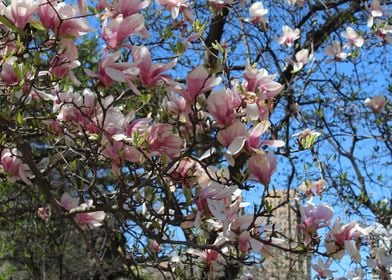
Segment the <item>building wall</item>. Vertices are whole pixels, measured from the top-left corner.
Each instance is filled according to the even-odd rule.
[[[279,207],[273,211],[273,216],[269,218],[271,222],[277,225],[276,230],[284,235],[286,239],[292,240],[291,244],[284,244],[285,247],[290,247],[294,249],[297,245],[298,235],[298,225],[300,221],[300,214],[298,205],[294,199],[294,192],[288,192],[285,190],[279,190],[270,193],[275,197],[268,198],[267,202],[274,208]],[[275,249],[275,253],[273,258],[267,258],[263,265],[265,274],[262,279],[280,280],[287,279],[310,279],[310,256],[307,257],[302,254],[298,255],[292,253],[284,252],[281,250]]]

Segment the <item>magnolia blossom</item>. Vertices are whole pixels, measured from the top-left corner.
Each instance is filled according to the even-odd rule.
[[[337,41],[333,41],[332,45],[328,45],[325,52],[328,56],[332,56],[335,61],[339,61],[343,60],[347,58],[348,54],[344,52],[342,52],[341,44]]]
[[[16,27],[23,30],[26,25],[31,19],[33,15],[37,9],[37,5],[35,1],[33,0],[12,0],[8,6],[6,7],[0,7],[3,11],[0,11],[3,14],[12,22],[13,22]]]
[[[62,196],[60,201],[60,205],[64,208],[69,211],[74,210],[82,212],[83,211],[87,211],[84,213],[77,213],[74,218],[77,223],[79,224],[82,229],[86,229],[88,227],[97,227],[101,226],[103,221],[105,217],[105,212],[103,211],[87,212],[89,208],[93,207],[93,201],[88,199],[87,203],[83,203],[79,205],[79,198],[72,197],[69,193],[65,192]]]
[[[243,215],[232,219],[234,220],[230,223],[227,231],[223,237],[221,242],[227,240],[238,243],[238,249],[245,255],[250,249],[256,252],[261,254],[266,258],[272,256],[272,249],[273,247],[268,244],[274,245],[278,245],[282,244],[285,240],[269,236],[269,234],[265,236],[261,236],[268,232],[268,227],[262,227],[262,219],[259,217],[255,219],[253,215]],[[249,229],[251,226],[253,222],[253,227]]]
[[[250,6],[249,11],[251,18],[250,18],[247,20],[255,24],[260,23],[260,22],[264,24],[264,26],[267,22],[267,20],[263,17],[268,13],[268,9],[264,9],[262,2],[255,2]]]
[[[61,54],[56,56],[50,61],[50,66],[49,71],[54,77],[60,79],[65,77],[69,77],[72,82],[76,85],[80,85],[80,82],[76,77],[72,70],[80,66],[81,65],[79,61],[80,60],[74,60],[70,59],[67,55]]]
[[[5,84],[9,86],[18,84],[19,80],[15,72],[14,67],[14,66],[17,62],[16,63],[17,59],[16,57],[10,57],[8,60],[1,65],[1,70],[0,75],[1,79]],[[20,69],[23,68],[20,66],[23,66],[17,64]]]
[[[276,168],[276,161],[275,156],[273,151],[269,151],[268,153],[262,152],[264,153],[258,153],[252,156],[248,161],[248,167],[251,173],[251,178],[253,178],[260,182],[266,186],[268,186],[270,182],[272,174],[275,172]]]
[[[21,180],[28,185],[32,185],[31,181],[29,180],[32,176],[29,166],[23,162],[21,158],[21,153],[15,148],[11,149],[7,149],[7,148],[2,150],[1,156],[0,165],[6,173],[8,175],[7,178],[10,182],[14,182],[18,180]]]
[[[215,9],[220,10],[224,8],[233,4],[233,0],[208,0],[208,1]]]
[[[324,263],[321,258],[319,258],[316,264],[313,264],[311,265],[313,269],[317,272],[319,277],[322,278],[331,278],[334,276],[332,275],[334,271],[330,270],[329,268],[332,263],[333,260],[331,259],[327,259]]]
[[[173,127],[168,124],[154,124],[150,126],[147,132],[147,138],[148,148],[152,153],[152,155],[168,156],[169,158],[173,158],[179,155],[183,146],[183,142],[181,138],[177,135],[173,133]]]
[[[238,120],[226,128],[218,132],[217,137],[218,142],[225,147],[229,147],[233,140],[237,138],[238,137],[246,137],[248,133],[247,134],[247,129],[245,124]]]
[[[95,95],[90,89],[85,89],[82,94],[72,92],[72,89],[68,91],[64,91],[56,93],[56,97],[54,99],[53,112],[57,113],[57,120],[60,122],[75,122],[81,125],[86,125],[90,123],[90,117],[93,113],[95,108]]]
[[[342,37],[346,38],[348,41],[349,42],[345,45],[348,47],[352,46],[350,45],[354,45],[358,48],[359,48],[364,44],[364,40],[362,36],[357,33],[353,28],[347,26],[346,31],[345,31],[341,33]]]
[[[303,192],[306,197],[310,197],[314,195],[316,195],[321,196],[324,191],[325,187],[325,180],[321,179],[317,181],[311,181],[305,180],[298,188],[299,190]]]
[[[148,244],[148,248],[154,253],[159,253],[161,250],[162,249],[159,243],[155,240],[150,240]]]
[[[232,194],[239,188],[236,185],[228,186],[218,183],[214,181],[210,181],[206,187],[202,187],[195,200],[195,204],[197,205],[198,213],[202,213],[208,205],[208,209],[215,218],[221,221],[227,221],[229,214],[228,209],[230,206]]]
[[[195,175],[195,171],[201,167],[193,159],[186,157],[184,157],[168,171],[173,182],[181,184],[182,187],[191,187],[195,184],[197,183],[197,179]]]
[[[368,4],[366,7],[370,14],[369,20],[368,18],[367,26],[370,28],[372,27],[374,22],[374,18],[378,17],[382,17],[384,15],[384,11],[383,8],[382,8],[379,0],[373,0],[369,8]]]
[[[167,97],[164,98],[163,103],[165,107],[171,114],[176,115],[178,116],[178,120],[183,123],[187,123],[190,124],[189,115],[191,112],[191,108],[189,102],[186,101],[185,98],[178,94],[174,92],[170,92]]]
[[[372,258],[368,259],[367,263],[370,268],[375,269],[379,272],[380,276],[380,279],[389,279],[390,273],[392,266],[392,255],[390,251],[385,248],[373,248],[371,252]]]
[[[392,44],[392,26],[390,25],[385,24],[377,27],[377,32],[376,34],[379,39],[384,41],[389,44]]]
[[[163,6],[167,9],[170,10],[172,18],[175,19],[177,18],[180,12],[183,13],[186,20],[193,21],[194,16],[190,7],[190,5],[187,0],[157,0],[158,3]]]
[[[317,233],[317,229],[328,226],[329,223],[333,216],[334,212],[331,206],[327,204],[321,204],[317,206],[310,202],[307,202],[305,206],[301,208],[301,223],[299,227],[302,231],[305,237],[305,242],[310,243],[313,239],[318,237]]]
[[[211,249],[207,249],[203,251],[196,250],[192,249],[188,249],[186,253],[191,254],[199,257],[200,261],[208,265],[209,267],[209,278],[207,279],[216,279],[216,276],[218,272],[218,259],[222,257],[221,256],[219,252],[215,250]]]
[[[134,63],[140,70],[140,80],[144,85],[149,86],[155,86],[159,81],[163,80],[169,82],[170,78],[169,75],[161,74],[174,67],[177,63],[177,59],[172,60],[166,64],[152,64],[152,60],[150,52],[147,47],[143,46],[134,46],[132,49],[132,55]]]
[[[125,17],[121,14],[116,17],[111,19],[110,22],[107,18],[104,22],[102,26],[102,37],[106,42],[111,49],[117,49],[122,43],[124,39],[132,35],[141,35],[145,37],[147,36],[144,23],[144,19],[143,15],[139,14],[135,14],[130,16]]]
[[[239,135],[233,139],[229,146],[228,145],[227,151],[229,155],[235,155],[239,153],[244,146],[251,153],[260,153],[259,147],[263,145],[270,146],[278,147],[282,147],[286,144],[282,141],[278,140],[260,140],[260,138],[267,130],[270,125],[268,121],[262,121],[256,125],[248,132],[244,135]]]
[[[39,0],[38,10],[37,12],[42,24],[47,28],[53,31],[61,37],[70,37],[68,36],[77,37],[83,35],[92,30],[88,25],[85,19],[79,17],[79,13],[77,9],[71,5],[67,4],[64,2],[57,3],[57,1],[52,1],[48,4],[48,0]]]
[[[295,61],[292,61],[293,67],[293,71],[294,73],[299,71],[303,68],[305,64],[309,62],[309,60],[314,56],[311,54],[309,54],[309,50],[305,49],[303,49],[301,50],[295,54]]]
[[[374,113],[380,113],[387,103],[387,101],[386,97],[382,95],[378,95],[371,98],[366,98],[365,103],[364,101],[365,106],[373,110]]]
[[[332,229],[328,233],[325,241],[325,245],[327,250],[327,254],[333,258],[340,259],[343,257],[345,250],[349,254],[352,260],[356,262],[360,262],[361,260],[360,254],[358,250],[359,245],[356,241],[363,235],[367,235],[369,233],[359,226],[356,221],[354,221],[348,224],[342,225],[339,217],[337,217]]]
[[[280,44],[285,44],[288,46],[292,46],[295,40],[299,39],[300,37],[300,30],[297,28],[294,30],[289,27],[289,26],[286,25],[282,27],[283,32],[283,36],[279,37],[277,41]]]
[[[187,75],[186,82],[187,88],[181,91],[181,95],[189,102],[194,102],[196,97],[200,94],[206,92],[210,90],[221,83],[222,79],[220,77],[216,78],[212,75],[211,77],[207,70],[203,66],[199,66],[194,69]]]
[[[49,222],[51,215],[51,207],[49,206],[45,206],[47,207],[41,207],[37,209],[37,216],[47,223]]]
[[[112,170],[115,175],[120,175],[120,169],[124,161],[133,162],[142,162],[143,157],[141,152],[133,146],[131,146],[119,141],[113,141],[112,143],[110,142],[107,143],[101,154],[112,161]]]
[[[242,87],[247,91],[246,94],[249,99],[248,102],[255,101],[254,98],[259,97],[262,99],[266,99],[273,98],[280,93],[284,86],[274,81],[276,74],[269,75],[268,71],[265,69],[256,69],[248,65],[245,70],[244,77],[245,81],[243,82]],[[254,93],[253,99],[251,93]]]
[[[114,0],[112,5],[111,8],[112,8],[109,12],[112,17],[115,17],[121,14],[125,17],[135,14],[139,13],[140,11],[141,10],[149,6],[151,1],[147,0],[143,1],[137,0]]]
[[[116,53],[111,53],[106,56],[102,60],[99,64],[98,69],[98,74],[88,69],[84,69],[88,76],[97,78],[103,86],[110,86],[113,81],[124,82],[135,79],[139,72],[138,68],[129,63],[115,63],[120,57],[120,53],[114,52]]]
[[[210,114],[214,116],[216,122],[220,125],[224,126],[229,125],[235,121],[237,114],[236,109],[239,108],[242,102],[241,97],[230,89],[223,89],[218,91],[212,91],[209,96],[207,100],[207,107]]]

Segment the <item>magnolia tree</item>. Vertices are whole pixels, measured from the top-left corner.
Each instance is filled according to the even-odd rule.
[[[0,88],[0,184],[1,258],[12,263],[3,274],[11,275],[22,267],[27,278],[41,279],[50,278],[114,279],[118,277],[184,279],[259,279],[264,273],[253,275],[245,267],[263,267],[283,252],[305,258],[312,256],[312,275],[321,278],[343,277],[359,279],[373,273],[390,280],[391,262],[391,173],[389,167],[392,157],[391,65],[392,25],[389,10],[391,1],[305,0],[272,0],[256,1],[214,0],[204,1],[168,0],[147,1],[135,0],[91,1],[7,0],[0,5]],[[288,234],[281,225],[283,218],[280,209],[288,205],[294,208],[299,218],[294,235]]]

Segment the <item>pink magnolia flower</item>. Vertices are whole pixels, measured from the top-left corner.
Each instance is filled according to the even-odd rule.
[[[366,107],[367,107],[373,110],[374,113],[380,113],[387,103],[387,101],[386,97],[382,95],[378,95],[371,98],[367,98],[364,103]]]
[[[387,248],[373,248],[371,252],[371,256],[372,258],[367,259],[367,264],[370,268],[375,269],[379,272],[380,276],[380,279],[390,279],[390,272],[392,265],[392,256],[390,252]]]
[[[77,223],[79,224],[82,229],[86,229],[88,227],[98,227],[102,225],[101,223],[105,217],[105,211],[94,211],[96,212],[77,213],[74,218]],[[62,196],[60,201],[60,205],[64,208],[69,211],[75,209],[82,211],[86,211],[93,206],[93,201],[88,199],[87,203],[83,203],[79,205],[79,198],[72,197],[69,193],[65,192]]]
[[[334,214],[332,207],[327,204],[321,204],[317,206],[310,202],[307,202],[305,206],[301,208],[301,224],[298,226],[302,231],[305,237],[305,242],[310,243],[313,239],[318,237],[317,233],[317,229],[328,226],[330,221]]]
[[[308,53],[310,52],[306,49],[303,49],[301,50],[295,54],[295,61],[292,61],[293,67],[293,71],[294,73],[299,71],[303,68],[305,64],[309,62],[313,55]]]
[[[0,75],[1,79],[5,84],[9,86],[11,85],[15,85],[19,83],[19,80],[15,72],[13,64],[14,65],[16,62],[16,57],[12,57],[7,60],[7,61],[3,63],[1,67],[1,71]]]
[[[333,41],[332,45],[328,45],[325,52],[328,56],[332,56],[335,61],[339,61],[338,62],[347,58],[348,54],[344,52],[342,52],[341,44],[337,41]]]
[[[236,118],[237,114],[236,110],[240,107],[242,102],[241,97],[230,89],[224,89],[217,91],[212,91],[209,96],[207,100],[207,104],[208,112],[214,117],[216,122],[222,126],[226,126],[232,124]]]
[[[353,28],[347,26],[346,31],[345,31],[341,33],[342,37],[346,38],[348,41],[349,42],[345,45],[348,47],[352,46],[350,45],[354,45],[358,48],[359,48],[364,44],[364,40],[363,37],[358,34]]]
[[[183,144],[183,140],[177,135],[173,133],[173,127],[168,124],[154,124],[150,126],[147,132],[147,138],[148,148],[152,153],[152,155],[158,155],[162,156],[165,155],[169,157],[169,158],[173,158],[179,155],[182,149]]]
[[[253,178],[260,182],[266,186],[268,186],[270,182],[272,174],[275,172],[276,168],[276,161],[275,156],[273,151],[269,151],[268,153],[259,153],[252,156],[250,158],[248,161],[248,167],[251,173],[251,178]]]
[[[207,249],[203,251],[196,250],[192,249],[188,249],[187,252],[188,253],[199,257],[200,261],[208,265],[209,267],[209,274],[208,279],[216,279],[217,273],[219,272],[218,267],[218,260],[221,256],[219,252],[215,250],[211,249]]]
[[[80,18],[78,10],[74,7],[63,2],[57,3],[57,1],[51,1],[50,5],[47,0],[39,0],[39,4],[37,13],[40,18],[42,24],[47,28],[53,31],[61,37],[77,37],[85,34],[88,32],[93,30],[88,26],[87,22],[84,18]]]
[[[282,147],[286,144],[282,141],[278,140],[260,140],[260,138],[267,130],[269,126],[269,121],[262,121],[256,125],[248,132],[244,135],[239,135],[234,138],[231,142],[227,148],[227,153],[230,155],[236,155],[245,147],[249,153],[259,153],[260,151],[259,149],[261,145],[264,145],[278,147]]]
[[[243,83],[243,87],[246,91],[256,93],[256,97],[261,97],[259,98],[265,99],[272,98],[279,94],[283,87],[282,85],[274,81],[277,75],[269,75],[267,70],[263,69],[256,69],[248,65],[245,70],[244,77],[245,81]]]
[[[257,120],[264,121],[268,121],[272,102],[270,101],[272,100],[266,100],[262,98],[264,97],[258,97],[253,101],[249,101],[244,111],[246,114],[247,119],[253,121],[259,121]]]
[[[80,14],[85,16],[86,14],[87,16],[87,5],[86,0],[80,0],[76,1],[78,2],[78,8],[80,12]]]
[[[220,84],[222,80],[220,77],[216,78],[213,76],[210,77],[210,75],[206,69],[202,66],[198,66],[189,73],[186,79],[187,88],[181,92],[182,96],[189,102],[194,102],[196,97],[200,94],[208,91],[212,89],[216,86]]]
[[[203,214],[205,209],[208,209],[211,214],[219,221],[222,222],[227,221],[232,214],[230,214],[230,209],[233,195],[235,197],[238,192],[238,186],[234,185],[230,186],[213,181],[210,180],[207,186],[202,186],[200,190],[195,199],[195,203],[198,211],[197,216]]]
[[[370,29],[372,27],[374,22],[374,18],[384,16],[384,9],[382,8],[379,0],[373,0],[370,6],[370,8],[366,2],[366,9],[369,11],[370,15],[369,19],[368,20],[367,25]]]
[[[63,54],[62,54],[54,56],[50,62],[50,66],[49,71],[55,78],[61,79],[67,77],[71,78],[70,79],[75,85],[79,86],[80,82],[76,77],[72,70],[80,66],[81,65],[79,61],[77,60],[72,60],[67,56]]]
[[[325,245],[327,250],[327,254],[332,257],[340,260],[343,256],[345,251],[349,254],[353,261],[360,262],[361,258],[358,249],[359,245],[356,241],[363,235],[367,235],[367,230],[363,229],[354,221],[348,224],[342,225],[339,217],[337,217],[332,229],[328,233],[325,241]]]
[[[163,103],[164,105],[171,114],[176,115],[177,115],[180,122],[190,124],[189,114],[191,113],[191,108],[189,102],[186,101],[185,98],[178,94],[174,92],[170,92],[167,97],[164,98]]]
[[[147,47],[143,46],[134,46],[132,49],[132,53],[134,64],[139,68],[140,72],[140,80],[144,85],[149,86],[155,86],[158,82],[162,80],[167,80],[165,81],[171,80],[169,75],[161,74],[172,68],[176,65],[177,59],[173,59],[173,60],[166,64],[152,64],[152,60],[151,55]]]
[[[85,89],[82,94],[76,93],[69,91],[65,91],[57,93],[54,99],[53,112],[57,113],[57,120],[60,122],[74,122],[80,125],[86,125],[90,123],[90,118],[94,112],[95,106],[95,95],[91,90]]]
[[[60,205],[64,208],[69,211],[70,210],[79,206],[79,198],[72,197],[69,193],[65,192],[62,196],[60,200]]]
[[[132,136],[137,130],[138,135],[142,135],[147,132],[150,126],[150,124],[152,120],[151,118],[142,118],[140,119],[139,119],[132,121],[126,129],[126,132],[128,136]]]
[[[233,0],[208,0],[208,1],[215,9],[220,10],[226,7],[233,5]]]
[[[94,211],[96,212],[82,213],[77,213],[75,217],[76,222],[80,225],[82,229],[86,229],[88,227],[99,227],[103,224],[101,223],[104,219],[106,215],[104,211]],[[79,207],[83,209],[86,209],[94,205],[92,200],[88,200],[87,203],[82,203]]]
[[[324,191],[325,187],[325,180],[321,179],[320,180],[312,182],[312,181],[305,180],[298,188],[299,190],[303,192],[306,197],[310,197],[316,195],[321,196]]]
[[[186,20],[193,21],[193,14],[189,4],[187,0],[157,0],[159,4],[163,6],[168,10],[170,10],[172,18],[175,19],[177,18],[180,12],[183,13]]]
[[[33,15],[37,9],[37,5],[34,0],[12,0],[10,4],[3,11],[5,16],[12,22],[13,22],[16,27],[23,30],[26,25],[31,19]]]
[[[323,262],[321,258],[319,258],[316,264],[313,264],[311,265],[313,269],[317,272],[320,278],[331,278],[334,276],[332,275],[334,271],[330,270],[329,268],[332,263],[333,260],[331,259],[326,260],[328,261]]]
[[[139,73],[139,69],[131,64],[129,63],[116,63],[120,56],[120,54],[116,52],[117,53],[111,53],[106,56],[99,64],[98,69],[98,73],[93,72],[89,69],[85,69],[86,74],[91,77],[94,77],[98,79],[102,85],[106,87],[111,85],[115,81],[122,82],[126,82],[127,80],[131,80],[136,79],[136,77]]]
[[[80,85],[80,81],[76,77],[72,70],[80,66],[80,62],[77,60],[78,54],[77,49],[73,42],[73,40],[69,39],[62,39],[60,43],[60,47],[59,54],[55,56],[51,59],[50,64],[49,72],[57,78],[69,77],[74,84],[78,86]]]
[[[173,166],[173,168],[168,171],[168,173],[173,181],[173,182],[178,183],[182,185],[182,187],[192,187],[197,181],[197,177],[196,179],[195,172],[197,167],[197,163],[192,159],[187,157],[183,157],[178,163]]]
[[[50,206],[45,206],[47,207],[41,207],[37,209],[37,216],[47,223],[49,222],[51,215],[51,210]]]
[[[106,143],[105,147],[101,154],[112,161],[112,172],[117,175],[121,174],[120,169],[124,161],[132,162],[133,163],[142,162],[143,156],[141,152],[136,148],[119,141],[113,141],[112,143],[110,142]]]
[[[21,158],[21,154],[16,148],[10,149],[6,149],[8,148],[2,150],[1,156],[0,165],[6,173],[8,175],[7,178],[10,182],[14,182],[18,180],[21,180],[28,185],[32,185],[32,182],[28,179],[32,177],[32,174],[28,165],[23,163]]]
[[[200,257],[202,262],[210,264],[217,261],[217,260],[220,255],[221,254],[217,251],[212,249],[207,249],[203,251],[199,251],[191,249],[190,249],[186,252]]]
[[[132,35],[140,35],[146,38],[147,34],[145,32],[144,17],[140,14],[136,14],[129,16],[125,17],[121,14],[114,18],[109,21],[107,17],[104,22],[102,26],[102,30],[101,34],[103,39],[105,40],[109,47],[113,49],[117,49],[122,43],[124,39]]]
[[[377,28],[377,32],[376,34],[379,39],[384,41],[389,44],[392,44],[392,26],[385,24],[387,25],[379,26]]]
[[[267,20],[263,17],[268,13],[268,9],[265,9],[262,3],[263,2],[255,2],[250,6],[249,11],[251,18],[247,20],[255,24],[260,23],[267,24]]]
[[[150,2],[149,0],[142,1],[138,0],[117,0],[113,1],[112,9],[109,14],[113,17],[115,17],[121,14],[125,17],[135,14],[139,13],[140,11],[141,10],[149,6]]]
[[[300,30],[297,28],[294,30],[289,27],[290,26],[285,25],[282,29],[283,30],[283,34],[282,36],[278,38],[277,42],[280,44],[285,44],[288,46],[292,46],[295,40],[299,39],[300,37]]]
[[[237,138],[238,137],[242,137],[246,138],[247,134],[248,136],[246,125],[240,121],[238,120],[232,124],[228,127],[218,132],[217,137],[218,142],[225,147],[229,147],[233,140]]]
[[[262,221],[259,216],[255,221],[253,215],[244,215],[237,217],[231,222],[227,231],[225,235],[225,238],[233,242],[237,242],[239,250],[245,255],[250,249],[261,254],[265,257],[269,257],[272,256],[272,247],[268,243],[272,245],[278,245],[284,242],[284,240],[272,237],[264,234],[269,230],[265,227],[261,227]],[[253,221],[253,228],[249,228],[251,227]],[[260,230],[263,228],[262,233]],[[263,240],[264,242],[260,241]]]
[[[150,240],[148,243],[148,248],[154,253],[159,253],[161,250],[162,249],[159,243],[155,240]]]

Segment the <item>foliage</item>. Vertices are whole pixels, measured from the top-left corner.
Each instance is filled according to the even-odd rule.
[[[3,277],[34,278],[114,279],[123,277],[133,279],[250,279],[257,269],[268,270],[268,265],[283,256],[288,260],[316,258],[312,267],[318,278],[347,277],[376,273],[383,279],[390,279],[392,249],[390,237],[391,205],[391,79],[390,75],[392,32],[389,1],[305,0],[262,1],[209,0],[205,1],[169,0],[145,1],[138,0],[88,1],[11,0],[0,4],[0,153],[0,220],[2,227],[0,253]],[[310,277],[301,264],[288,267],[290,279]],[[337,271],[332,263],[338,263],[346,269]]]

